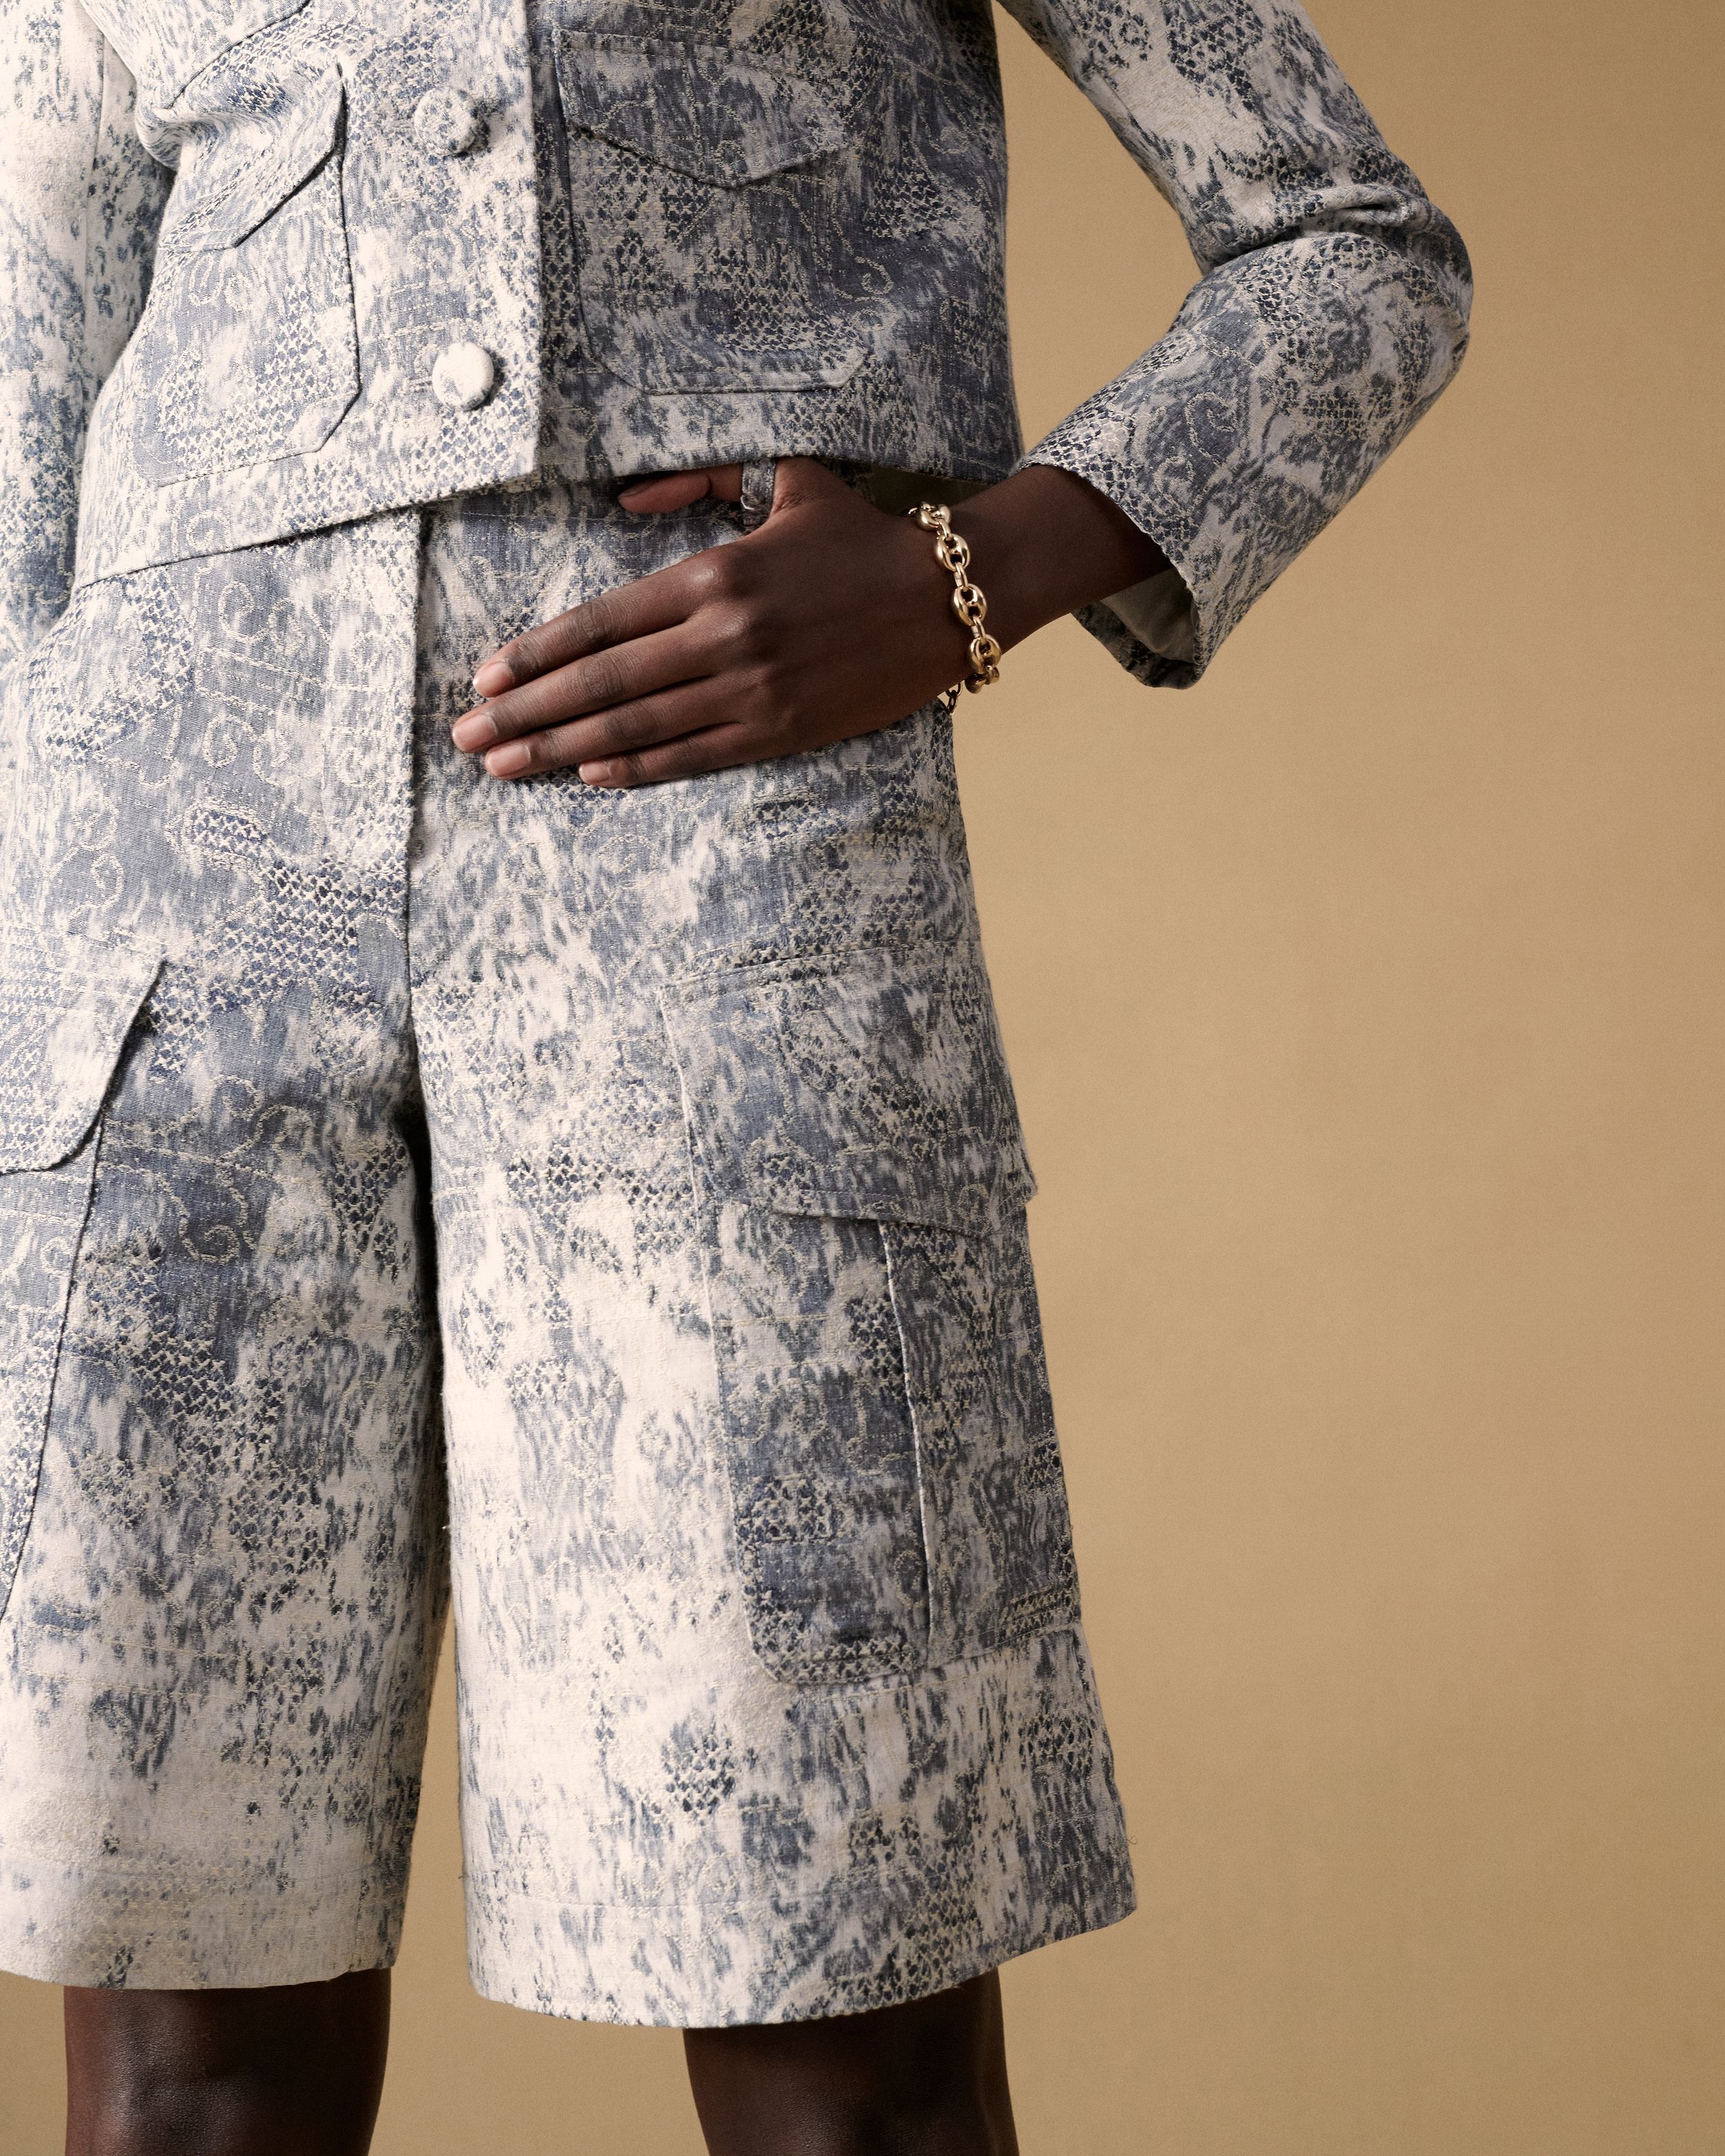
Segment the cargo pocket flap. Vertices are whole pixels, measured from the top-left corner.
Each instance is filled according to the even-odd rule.
[[[341,77],[331,69],[294,100],[268,141],[260,147],[254,137],[236,136],[213,146],[208,165],[195,167],[182,182],[191,198],[164,235],[163,244],[187,254],[237,247],[280,208],[331,156],[339,141],[345,100]]]
[[[1034,1191],[985,975],[973,953],[878,952],[742,968],[669,983],[662,1005],[683,1086],[692,1144],[702,1173],[716,1194],[789,1213],[917,1223],[968,1233],[988,1232],[1001,1199],[1022,1204]]]
[[[10,929],[0,933],[0,1173],[47,1170],[62,1163],[81,1146],[101,1107],[127,1035],[160,968],[160,956],[140,945],[94,943],[36,932]]]
[[[574,126],[696,178],[725,186],[742,185],[811,162],[842,146],[845,136],[836,117],[809,84],[723,47],[685,40],[642,42],[585,33],[568,33],[558,47],[558,70],[566,121]]]

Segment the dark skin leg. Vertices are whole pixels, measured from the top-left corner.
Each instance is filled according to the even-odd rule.
[[[999,1977],[992,1973],[921,2002],[817,2021],[685,2031],[685,2046],[692,2090],[711,2156],[1018,2156],[1007,2075]]]
[[[382,2087],[389,2020],[389,1976],[382,1970],[352,1973],[326,1983],[227,1990],[124,1990],[68,1989],[64,1994],[69,2093],[66,2156],[365,2156]]]
[[[388,2035],[388,1975],[362,1971],[326,1984],[227,1991],[67,1990],[65,2018],[69,2092],[66,2156],[365,2156],[377,2110]],[[685,2032],[691,2088],[711,2156],[1017,2156],[1004,2060],[999,1979],[992,1974],[922,2002],[824,2020]]]

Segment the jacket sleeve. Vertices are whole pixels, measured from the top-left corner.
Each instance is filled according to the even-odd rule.
[[[1003,0],[1005,6],[1090,99],[1179,216],[1201,274],[1167,335],[1028,452],[1024,463],[1051,465],[1081,476],[1119,505],[1158,546],[1174,569],[1079,615],[1138,678],[1155,685],[1189,686],[1251,603],[1348,501],[1455,374],[1466,346],[1471,273],[1460,236],[1384,141],[1295,0]]]
[[[169,175],[148,156],[135,131],[133,80],[113,49],[74,0],[0,0],[0,679],[13,670],[64,609],[70,590],[76,534],[79,474],[90,407],[141,313]]]

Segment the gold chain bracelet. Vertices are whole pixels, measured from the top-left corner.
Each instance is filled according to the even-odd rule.
[[[952,596],[952,608],[970,634],[970,671],[961,683],[944,692],[942,700],[949,715],[955,711],[961,688],[973,693],[999,680],[1000,644],[983,627],[988,604],[982,589],[969,578],[970,549],[966,539],[952,529],[949,506],[923,502],[907,512],[923,530],[936,534],[935,552],[939,563],[952,575],[956,586]]]

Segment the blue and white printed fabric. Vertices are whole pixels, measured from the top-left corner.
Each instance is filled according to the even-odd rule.
[[[969,482],[1002,477],[1020,456],[1004,309],[1004,147],[993,18],[983,0],[0,0],[0,662],[26,650],[85,582],[544,474],[575,480],[793,453]],[[1179,581],[1090,612],[1087,623],[1147,681],[1189,683],[1255,598],[1348,499],[1446,384],[1463,352],[1471,283],[1459,238],[1384,143],[1294,0],[1008,0],[1013,12],[1092,100],[1182,220],[1202,274],[1168,334],[1030,452],[1091,480],[1160,544]]]
[[[399,1933],[431,1673],[453,1582],[470,1951],[483,1991],[547,2013],[687,2025],[845,2013],[923,1995],[1132,1908],[1132,1870],[1085,1639],[1026,1236],[1031,1182],[983,963],[944,710],[824,749],[639,791],[496,783],[449,740],[475,662],[503,636],[747,526],[752,513],[707,501],[670,518],[630,517],[602,486],[553,485],[378,517],[85,584],[32,654],[0,939],[0,1965],[63,1983],[172,1987],[308,1982],[392,1960]]]

